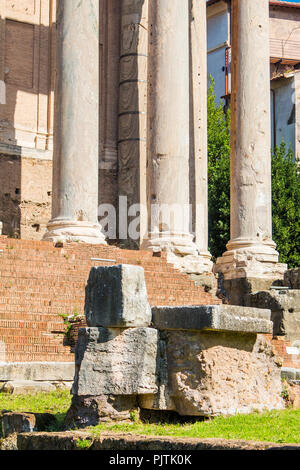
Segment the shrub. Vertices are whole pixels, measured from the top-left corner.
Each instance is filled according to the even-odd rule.
[[[214,259],[221,255],[226,249],[226,244],[229,240],[230,234],[230,112],[224,113],[222,106],[216,103],[213,80],[211,78],[208,94],[208,215],[209,237],[209,249]]]

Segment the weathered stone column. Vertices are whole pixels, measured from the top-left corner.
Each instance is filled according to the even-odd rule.
[[[119,108],[118,176],[119,192],[119,237],[125,246],[139,249],[141,240],[140,239],[146,231],[147,222],[146,193],[147,138],[147,132],[148,80],[148,42],[149,38],[148,13],[148,0],[121,0],[121,36],[120,59]],[[140,207],[140,234],[137,232],[137,238],[129,237],[127,227],[130,218],[135,215],[130,210],[135,207]]]
[[[57,68],[55,106],[54,150],[53,173],[53,198],[52,219],[48,225],[48,232],[44,235],[45,240],[61,240],[76,241],[96,244],[105,242],[97,217],[98,205],[98,187],[99,105],[99,0],[84,1],[69,0],[57,2]]]
[[[169,259],[183,269],[189,269],[188,264],[199,261],[197,247],[193,240],[194,236],[191,232],[191,225],[189,177],[190,134],[190,0],[174,0],[171,8],[169,0],[152,0],[150,4],[150,32],[151,38],[149,64],[149,111],[148,191],[149,229],[149,238],[143,242],[143,246],[154,251],[159,251],[163,250],[169,252]],[[193,266],[192,271],[197,271],[197,267]]]
[[[103,124],[103,138],[104,142],[103,157],[100,162],[100,168],[106,170],[116,169],[118,161],[118,112],[119,92],[118,88],[119,82],[120,30],[120,10],[121,5],[119,0],[110,0],[105,3],[106,9],[105,13],[106,27],[103,31],[106,35],[105,49],[102,53],[104,57],[103,62],[105,64],[104,91],[105,95],[102,99],[104,100],[103,106],[105,110],[105,118]],[[100,74],[104,72],[100,68]]]
[[[231,238],[227,246],[227,252],[217,260],[216,271],[224,273],[225,279],[252,278],[276,279],[281,277],[286,266],[278,263],[278,255],[272,236],[271,192],[270,85],[269,44],[269,0],[233,0],[232,5],[232,96],[231,111],[232,115],[231,130]]]
[[[191,82],[192,89],[190,94],[191,108],[191,145],[192,173],[190,177],[194,185],[194,207],[193,212],[195,236],[195,241],[198,248],[202,266],[201,270],[204,272],[211,271],[213,265],[208,248],[208,194],[207,139],[207,44],[206,37],[207,31],[206,8],[206,0],[190,0],[190,54],[191,62],[190,66]]]

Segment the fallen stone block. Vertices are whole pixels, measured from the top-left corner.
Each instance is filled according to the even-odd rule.
[[[86,289],[85,312],[87,324],[92,327],[113,327],[117,328],[149,326],[151,321],[151,309],[148,302],[143,268],[138,266],[122,265],[117,266],[101,267],[92,268],[89,277]]]
[[[55,424],[56,422],[55,416],[48,413],[34,413],[12,412],[5,412],[0,418],[2,434],[1,436],[5,438],[12,434],[16,433],[20,433],[38,431],[44,431],[51,425]]]
[[[267,310],[226,305],[215,305],[211,306],[194,306],[172,307],[152,307],[152,321],[154,326],[161,330],[207,330],[230,331],[253,333],[272,333],[272,323],[270,320],[271,312]]]
[[[157,392],[156,377],[156,365],[158,334],[157,330],[150,328],[110,329],[100,328],[92,328],[80,329],[76,351],[76,370],[72,393],[79,396],[120,395],[133,395]]]
[[[6,382],[1,386],[0,391],[1,393],[14,394],[12,395],[25,394],[33,394],[41,392],[51,392],[56,390],[55,386],[49,382],[42,382],[26,380],[21,381],[12,381]]]
[[[258,410],[283,409],[284,403],[280,395],[282,390],[280,371],[280,363],[274,354],[272,345],[261,335],[242,333],[211,331],[178,331],[172,330],[164,332],[164,336],[166,344],[166,370],[164,376],[167,381],[158,386],[158,393],[139,397],[139,403],[142,408],[157,410],[174,410],[183,416],[202,416],[233,415],[239,413],[247,414]]]

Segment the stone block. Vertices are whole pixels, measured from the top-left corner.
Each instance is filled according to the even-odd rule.
[[[20,363],[0,363],[0,381],[18,381],[22,380],[39,381],[55,381],[59,382],[64,381],[73,381],[74,378],[75,366],[73,362],[68,362],[64,363],[58,362],[30,362],[24,363],[18,362]]]
[[[156,369],[158,334],[157,330],[149,328],[110,329],[100,328],[92,328],[80,329],[76,351],[76,370],[72,393],[79,396],[122,395],[131,395],[152,393],[157,391],[156,378]]]
[[[286,340],[290,341],[292,343],[300,339],[300,290],[278,290],[273,289],[265,291],[260,291],[247,296],[247,305],[258,308],[267,308],[271,310],[271,317],[273,324],[273,332],[274,336],[284,336]]]
[[[51,392],[56,390],[55,386],[49,382],[41,382],[26,380],[21,381],[12,381],[6,382],[1,386],[0,391],[2,393],[17,395],[28,394],[33,394],[41,392]]]
[[[95,327],[110,327],[120,328],[149,326],[151,319],[151,310],[148,301],[143,268],[138,266],[124,265],[116,265],[118,266],[98,267],[91,268],[91,270],[86,289],[85,310],[86,319],[88,326]]]
[[[163,388],[155,394],[139,398],[140,406],[147,409],[173,409],[183,416],[202,416],[233,415],[239,413],[246,414],[258,410],[284,409],[284,403],[280,395],[282,390],[279,362],[274,354],[271,344],[261,335],[245,333],[209,331],[180,331],[168,330],[165,334],[167,365],[167,385],[163,383]]]
[[[272,333],[272,323],[270,319],[271,312],[267,310],[226,305],[214,305],[212,306],[194,306],[172,307],[152,307],[152,321],[155,327],[161,330],[211,330],[256,333]]]

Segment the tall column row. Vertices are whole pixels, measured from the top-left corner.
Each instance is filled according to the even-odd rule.
[[[211,272],[212,266],[208,249],[207,176],[207,139],[206,0],[121,0],[121,24],[112,21],[121,37],[119,66],[120,78],[118,101],[119,113],[118,157],[119,195],[128,198],[124,208],[119,207],[119,219],[127,218],[133,204],[140,204],[140,239],[136,244],[152,251],[168,251],[168,260],[186,272]],[[272,239],[269,68],[269,0],[232,0],[232,87],[231,162],[231,237],[225,254],[218,259],[215,271],[224,273],[226,280],[250,276],[280,277],[286,267],[278,263],[278,254]],[[92,243],[105,243],[97,217],[98,194],[99,98],[98,36],[99,0],[84,2],[71,1],[58,3],[57,32],[57,81],[55,111],[53,213],[45,239],[52,240],[62,239]],[[110,126],[106,126],[106,142],[110,142]],[[116,111],[116,96],[112,107]],[[115,37],[110,29],[110,38]]]

